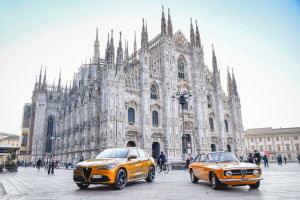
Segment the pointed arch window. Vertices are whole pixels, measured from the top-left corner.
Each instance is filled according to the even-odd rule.
[[[158,95],[157,94],[157,89],[155,85],[153,83],[150,90],[152,91],[150,91],[151,93],[151,99],[157,99]]]
[[[210,130],[210,131],[214,131],[213,119],[211,118],[209,118]]]
[[[227,119],[224,120],[225,125],[225,129],[227,133],[228,131],[228,123]]]
[[[157,111],[153,111],[152,114],[152,124],[156,126],[158,125],[158,112]]]
[[[183,60],[180,58],[178,61],[178,78],[185,79],[185,68]]]
[[[135,123],[135,110],[133,108],[129,108],[128,111],[128,122],[131,123]]]
[[[186,101],[183,105],[183,109],[189,110],[188,109],[188,102]]]
[[[211,95],[207,95],[208,108],[212,108],[212,100],[210,96]]]
[[[55,119],[51,116],[50,116],[47,121],[47,132],[46,147],[46,153],[51,153],[52,151],[52,139],[51,139],[53,136],[54,120]]]

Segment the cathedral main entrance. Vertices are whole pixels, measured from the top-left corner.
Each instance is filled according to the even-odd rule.
[[[134,141],[130,141],[127,143],[127,147],[136,147],[136,145]]]
[[[154,159],[158,159],[160,155],[160,146],[158,142],[154,142],[152,145],[152,156]]]
[[[228,143],[227,148],[228,152],[231,152],[231,147]]]

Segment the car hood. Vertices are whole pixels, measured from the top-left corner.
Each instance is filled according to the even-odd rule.
[[[97,166],[113,164],[120,163],[124,162],[126,160],[123,158],[107,158],[105,159],[91,159],[78,163],[78,165],[84,167]]]
[[[251,163],[216,163],[214,164],[212,163],[206,166],[207,168],[216,169],[222,169],[227,170],[231,169],[232,170],[236,169],[249,168],[253,169],[254,168],[260,168],[256,165]]]

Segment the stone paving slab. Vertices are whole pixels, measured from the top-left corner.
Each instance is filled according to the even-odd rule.
[[[122,190],[114,190],[111,186],[105,185],[91,185],[87,190],[80,190],[73,181],[73,171],[64,169],[56,170],[54,175],[49,175],[42,169],[39,173],[36,168],[19,168],[19,172],[15,173],[4,173],[0,174],[0,199],[44,199],[61,199],[65,200],[82,199],[104,199],[111,200],[116,199],[120,200],[143,199],[153,199],[158,200],[162,199],[166,200],[170,199],[174,200],[191,199],[228,199],[232,200],[239,199],[247,200],[258,199],[268,199],[272,200],[277,199],[300,199],[300,165],[296,163],[290,163],[280,166],[274,163],[268,168],[263,167],[263,180],[259,189],[250,189],[249,186],[231,187],[226,187],[225,189],[218,191],[213,190],[208,182],[200,181],[196,184],[191,183],[188,172],[183,170],[172,170],[167,174],[162,173],[156,174],[155,182],[151,183],[142,180],[130,183]],[[5,188],[1,190],[1,185]]]

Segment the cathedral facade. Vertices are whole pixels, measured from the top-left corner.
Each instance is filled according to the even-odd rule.
[[[147,26],[143,21],[141,36],[141,48],[137,50],[137,43],[135,39],[133,53],[129,55],[127,41],[123,50],[121,35],[115,52],[113,30],[108,38],[107,45],[104,58],[100,57],[98,34],[97,30],[93,57],[88,64],[83,64],[75,74],[72,82],[66,86],[61,86],[61,74],[56,85],[47,85],[46,71],[42,76],[42,69],[34,88],[32,98],[28,142],[28,154],[32,160],[54,154],[57,159],[62,162],[69,162],[73,158],[78,158],[82,155],[85,159],[91,158],[107,148],[133,146],[144,148],[149,154],[157,158],[160,151],[164,151],[170,161],[181,160],[184,155],[183,146],[187,146],[187,152],[194,156],[198,153],[212,151],[231,151],[237,155],[242,155],[244,151],[244,139],[240,100],[234,75],[227,71],[227,95],[221,87],[220,74],[214,49],[212,49],[212,70],[204,63],[203,54],[203,49],[197,24],[193,27],[192,20],[190,26],[190,38],[189,42],[180,30],[174,34],[170,15],[170,11],[166,20],[164,11],[162,11],[161,26],[161,32],[149,42]],[[172,96],[178,94],[188,93],[193,97],[183,105],[183,109],[177,100],[172,101]],[[186,140],[182,139],[184,126]]]

